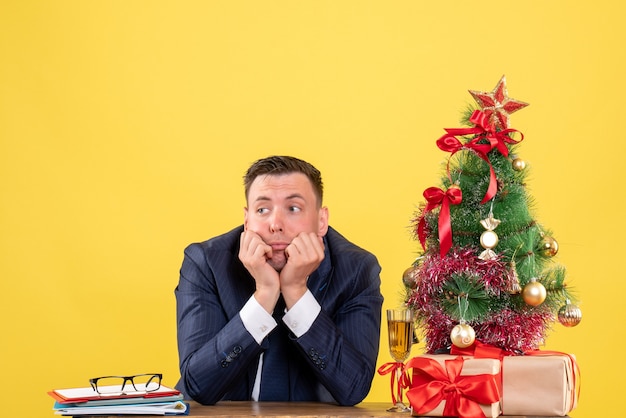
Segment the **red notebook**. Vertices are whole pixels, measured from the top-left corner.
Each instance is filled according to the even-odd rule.
[[[90,387],[79,388],[59,389],[54,390],[47,393],[52,397],[60,404],[84,403],[86,402],[112,400],[129,399],[155,399],[167,397],[176,397],[180,395],[180,391],[161,385],[160,389],[149,392],[134,392],[107,394],[99,394]]]

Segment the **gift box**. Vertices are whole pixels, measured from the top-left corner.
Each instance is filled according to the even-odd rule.
[[[422,355],[409,360],[406,365],[407,370],[412,368],[411,377],[406,395],[412,408],[412,415],[417,416],[423,415],[434,416],[454,416],[462,418],[472,418],[485,417],[494,418],[500,415],[500,361],[496,359],[481,358],[481,359],[450,355]]]
[[[502,415],[522,415],[565,416],[576,407],[578,396],[579,378],[578,367],[574,356],[560,353],[536,351],[522,356],[504,356],[502,366],[502,373],[503,377],[502,386]]]

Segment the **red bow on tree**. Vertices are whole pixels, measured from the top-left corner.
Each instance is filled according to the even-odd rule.
[[[506,144],[515,144],[521,142],[523,139],[523,134],[517,130],[509,128],[498,131],[494,125],[488,123],[489,119],[485,113],[479,110],[475,110],[469,120],[476,125],[472,128],[450,128],[444,129],[450,134],[455,136],[460,135],[465,135],[476,134],[478,140],[485,138],[488,141],[492,149],[497,148],[500,153],[506,157],[509,152]],[[518,141],[513,139],[508,135],[512,133],[518,133],[522,136]]]
[[[459,150],[466,149],[474,151],[480,158],[488,163],[490,170],[490,180],[489,185],[481,204],[490,200],[497,193],[497,182],[495,172],[487,155],[492,149],[496,148],[504,157],[508,156],[509,151],[506,144],[514,144],[523,140],[523,135],[520,131],[521,138],[518,142],[509,136],[509,133],[520,132],[514,129],[505,129],[498,132],[494,125],[489,123],[489,118],[485,113],[479,110],[475,110],[469,120],[476,125],[472,128],[445,128],[447,134],[437,140],[437,145],[441,150],[453,153],[450,157]],[[473,135],[477,136],[472,140],[464,144],[455,136]],[[489,143],[478,143],[485,138]]]
[[[422,246],[425,250],[426,233],[425,230],[425,215],[429,212],[441,205],[438,222],[438,227],[440,247],[440,256],[445,256],[452,245],[452,232],[450,216],[450,204],[456,205],[461,203],[462,199],[462,191],[458,186],[452,185],[445,193],[442,189],[435,187],[430,187],[425,190],[423,194],[427,202],[427,204],[418,223],[417,233]]]

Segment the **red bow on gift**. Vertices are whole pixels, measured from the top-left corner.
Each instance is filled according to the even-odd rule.
[[[426,233],[425,230],[425,214],[441,205],[441,208],[438,221],[438,227],[440,247],[440,253],[442,257],[446,254],[452,245],[452,232],[449,208],[451,204],[456,205],[461,203],[462,199],[462,194],[461,189],[457,186],[451,186],[447,191],[434,187],[427,188],[423,194],[427,202],[427,204],[419,221],[417,231],[420,242],[423,248],[425,248]]]
[[[422,357],[413,357],[405,366],[414,368],[413,377],[407,396],[414,412],[418,415],[426,414],[436,408],[441,402],[445,401],[443,415],[473,418],[486,416],[478,404],[491,404],[500,400],[500,392],[493,375],[485,374],[465,376],[460,375],[464,362],[463,357],[458,357],[452,360],[445,360],[445,369],[434,359]]]

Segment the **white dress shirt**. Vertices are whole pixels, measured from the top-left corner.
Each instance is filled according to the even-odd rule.
[[[297,338],[301,336],[308,331],[320,312],[321,307],[311,292],[308,290],[283,316],[282,320]],[[278,325],[270,313],[269,314],[252,295],[240,312],[241,319],[245,327],[259,344]],[[257,371],[255,382],[252,393],[252,400],[257,401],[259,396],[261,375],[263,360],[263,354],[261,354]]]

